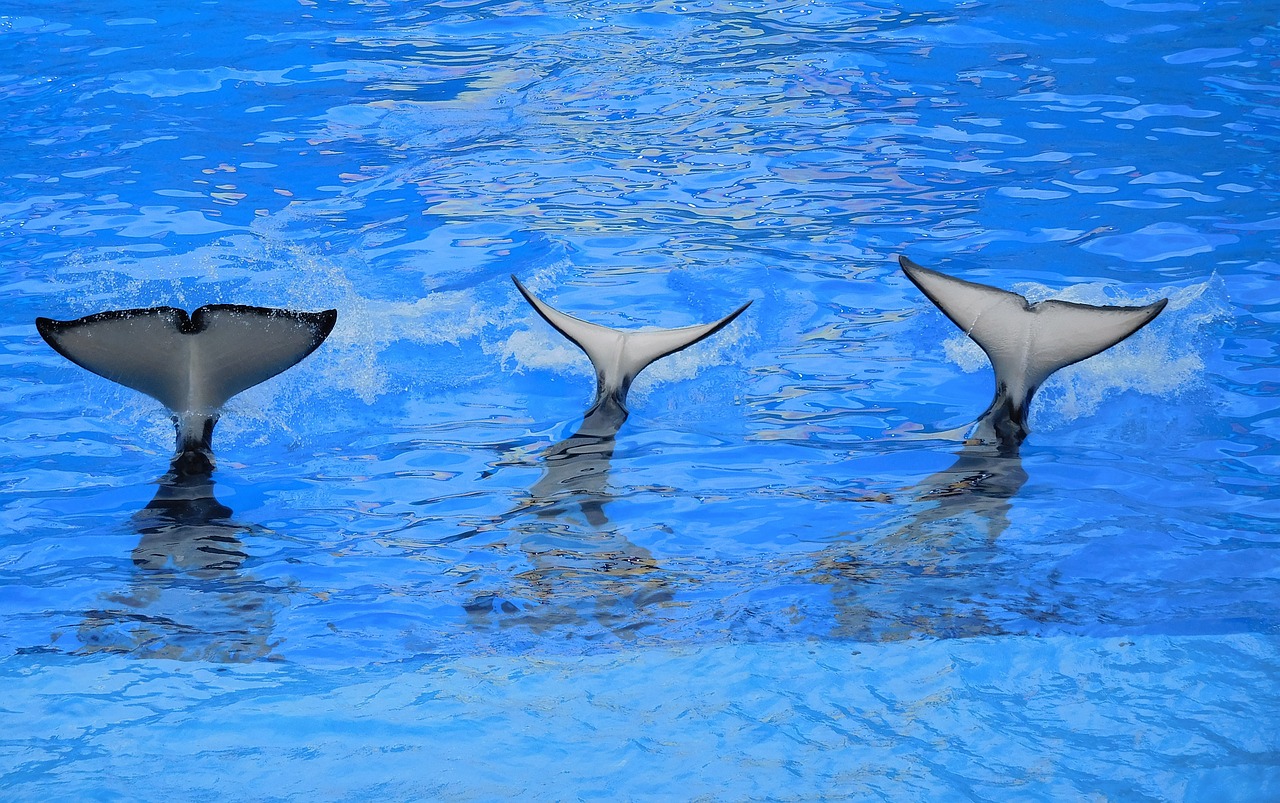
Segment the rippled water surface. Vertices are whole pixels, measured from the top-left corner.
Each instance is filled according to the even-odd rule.
[[[1280,564],[1277,337],[1280,332],[1280,27],[1268,3],[1085,0],[1076,4],[756,2],[291,2],[159,4],[29,1],[0,19],[0,240],[4,263],[0,332],[0,676],[0,774],[10,799],[901,799],[1280,799]],[[232,400],[218,427],[216,481],[183,518],[149,506],[172,449],[172,427],[159,404],[75,367],[43,344],[32,321],[114,309],[221,302],[340,311],[330,341],[295,369]],[[936,434],[970,423],[991,399],[986,359],[898,272],[896,256],[1043,299],[1134,305],[1170,298],[1158,320],[1114,350],[1058,373],[1037,397],[1021,458],[983,458]],[[510,273],[563,310],[614,327],[691,326],[754,302],[728,329],[642,374],[611,454],[558,473],[543,454],[574,431],[593,393],[590,364],[521,300]]]

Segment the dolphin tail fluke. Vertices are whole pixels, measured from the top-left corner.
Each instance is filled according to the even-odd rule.
[[[173,466],[186,474],[212,469],[211,436],[221,408],[231,397],[282,372],[305,358],[325,340],[336,322],[336,309],[314,313],[235,305],[207,305],[188,316],[184,310],[168,307],[103,312],[67,322],[37,317],[36,328],[48,344],[67,359],[96,374],[156,398],[172,412],[178,432],[178,447]]]
[[[595,401],[588,415],[604,409],[615,409],[626,417],[625,399],[632,382],[644,368],[663,357],[682,350],[711,336],[729,324],[751,305],[749,301],[720,320],[711,323],[681,328],[637,331],[624,331],[587,322],[558,311],[532,294],[516,277],[511,276],[519,291],[535,310],[552,326],[581,349],[591,361],[597,375],[597,391]]]
[[[1053,300],[1029,304],[1022,295],[959,279],[922,267],[903,256],[898,259],[906,276],[988,355],[995,371],[997,390],[994,402],[980,418],[976,438],[995,440],[1004,446],[1017,446],[1026,435],[1026,414],[1031,398],[1043,382],[1057,370],[1097,354],[1126,339],[1155,318],[1167,304],[1167,298],[1145,306],[1096,306]]]

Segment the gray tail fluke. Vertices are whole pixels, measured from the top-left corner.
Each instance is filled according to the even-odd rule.
[[[184,310],[168,307],[103,312],[67,322],[36,318],[37,331],[58,353],[87,370],[155,398],[172,411],[178,431],[178,446],[174,466],[189,473],[212,470],[211,437],[221,407],[233,396],[284,371],[310,354],[325,340],[336,322],[336,309],[313,313],[235,305],[206,305],[189,315]]]
[[[726,326],[750,306],[748,302],[720,320],[706,324],[681,328],[634,331],[623,331],[587,322],[558,311],[536,297],[512,275],[519,292],[547,322],[581,349],[590,358],[597,376],[597,388],[595,400],[587,415],[599,412],[614,412],[625,418],[627,413],[625,402],[627,393],[636,376],[646,367],[658,359],[684,349],[714,334]]]
[[[898,259],[906,276],[988,355],[995,371],[997,388],[994,402],[978,420],[974,437],[1014,448],[1025,438],[1027,408],[1035,392],[1048,377],[1061,368],[1097,354],[1124,340],[1155,318],[1167,304],[1167,298],[1142,307],[1094,306],[1050,299],[1030,305],[1022,295],[959,279],[920,266],[903,256]]]

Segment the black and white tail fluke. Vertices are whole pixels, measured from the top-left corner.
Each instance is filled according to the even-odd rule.
[[[233,396],[280,373],[304,359],[324,341],[336,323],[336,309],[316,313],[234,305],[206,305],[189,315],[185,310],[169,307],[104,312],[70,321],[36,318],[36,326],[43,339],[61,355],[91,372],[156,398],[173,413],[178,437],[174,468],[182,474],[212,471],[211,437],[222,406]]]
[[[1050,299],[1030,305],[1022,295],[959,279],[920,266],[903,256],[898,259],[906,276],[988,355],[995,371],[997,393],[990,407],[979,417],[973,438],[994,442],[1005,448],[1016,448],[1027,435],[1027,410],[1033,394],[1048,377],[1061,368],[1097,354],[1126,339],[1156,317],[1167,304],[1167,298],[1142,307],[1094,306]]]
[[[623,331],[587,322],[570,316],[551,307],[533,295],[513,276],[513,280],[521,294],[547,322],[581,349],[589,358],[596,372],[597,386],[595,399],[587,415],[606,414],[617,417],[619,425],[627,414],[625,403],[628,390],[638,374],[654,361],[695,344],[724,328],[750,306],[748,302],[720,320],[708,324],[672,329]]]

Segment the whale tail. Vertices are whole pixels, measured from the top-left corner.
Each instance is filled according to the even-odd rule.
[[[1091,357],[1119,343],[1153,320],[1166,306],[1167,298],[1145,306],[1094,306],[1050,299],[1030,305],[1022,295],[959,279],[922,267],[903,256],[898,259],[905,274],[943,313],[983,349],[995,369],[996,395],[990,407],[978,418],[975,439],[993,441],[1004,448],[1016,449],[1027,434],[1027,409],[1035,392],[1050,375],[1066,366]]]
[[[625,403],[628,391],[636,376],[646,367],[661,358],[682,350],[709,337],[724,328],[750,306],[750,301],[723,318],[711,323],[681,328],[634,331],[623,331],[583,321],[556,310],[532,294],[516,277],[512,276],[518,290],[543,319],[582,350],[589,358],[596,372],[597,384],[595,399],[586,416],[589,420],[603,415],[615,420],[619,426],[628,413]]]
[[[164,307],[104,312],[69,321],[36,318],[37,331],[51,347],[66,358],[89,371],[153,397],[172,412],[177,430],[177,449],[172,466],[180,475],[212,472],[211,438],[222,406],[235,395],[278,374],[301,361],[323,342],[336,323],[336,309],[314,313],[235,305],[202,306],[189,316],[183,309]]]

